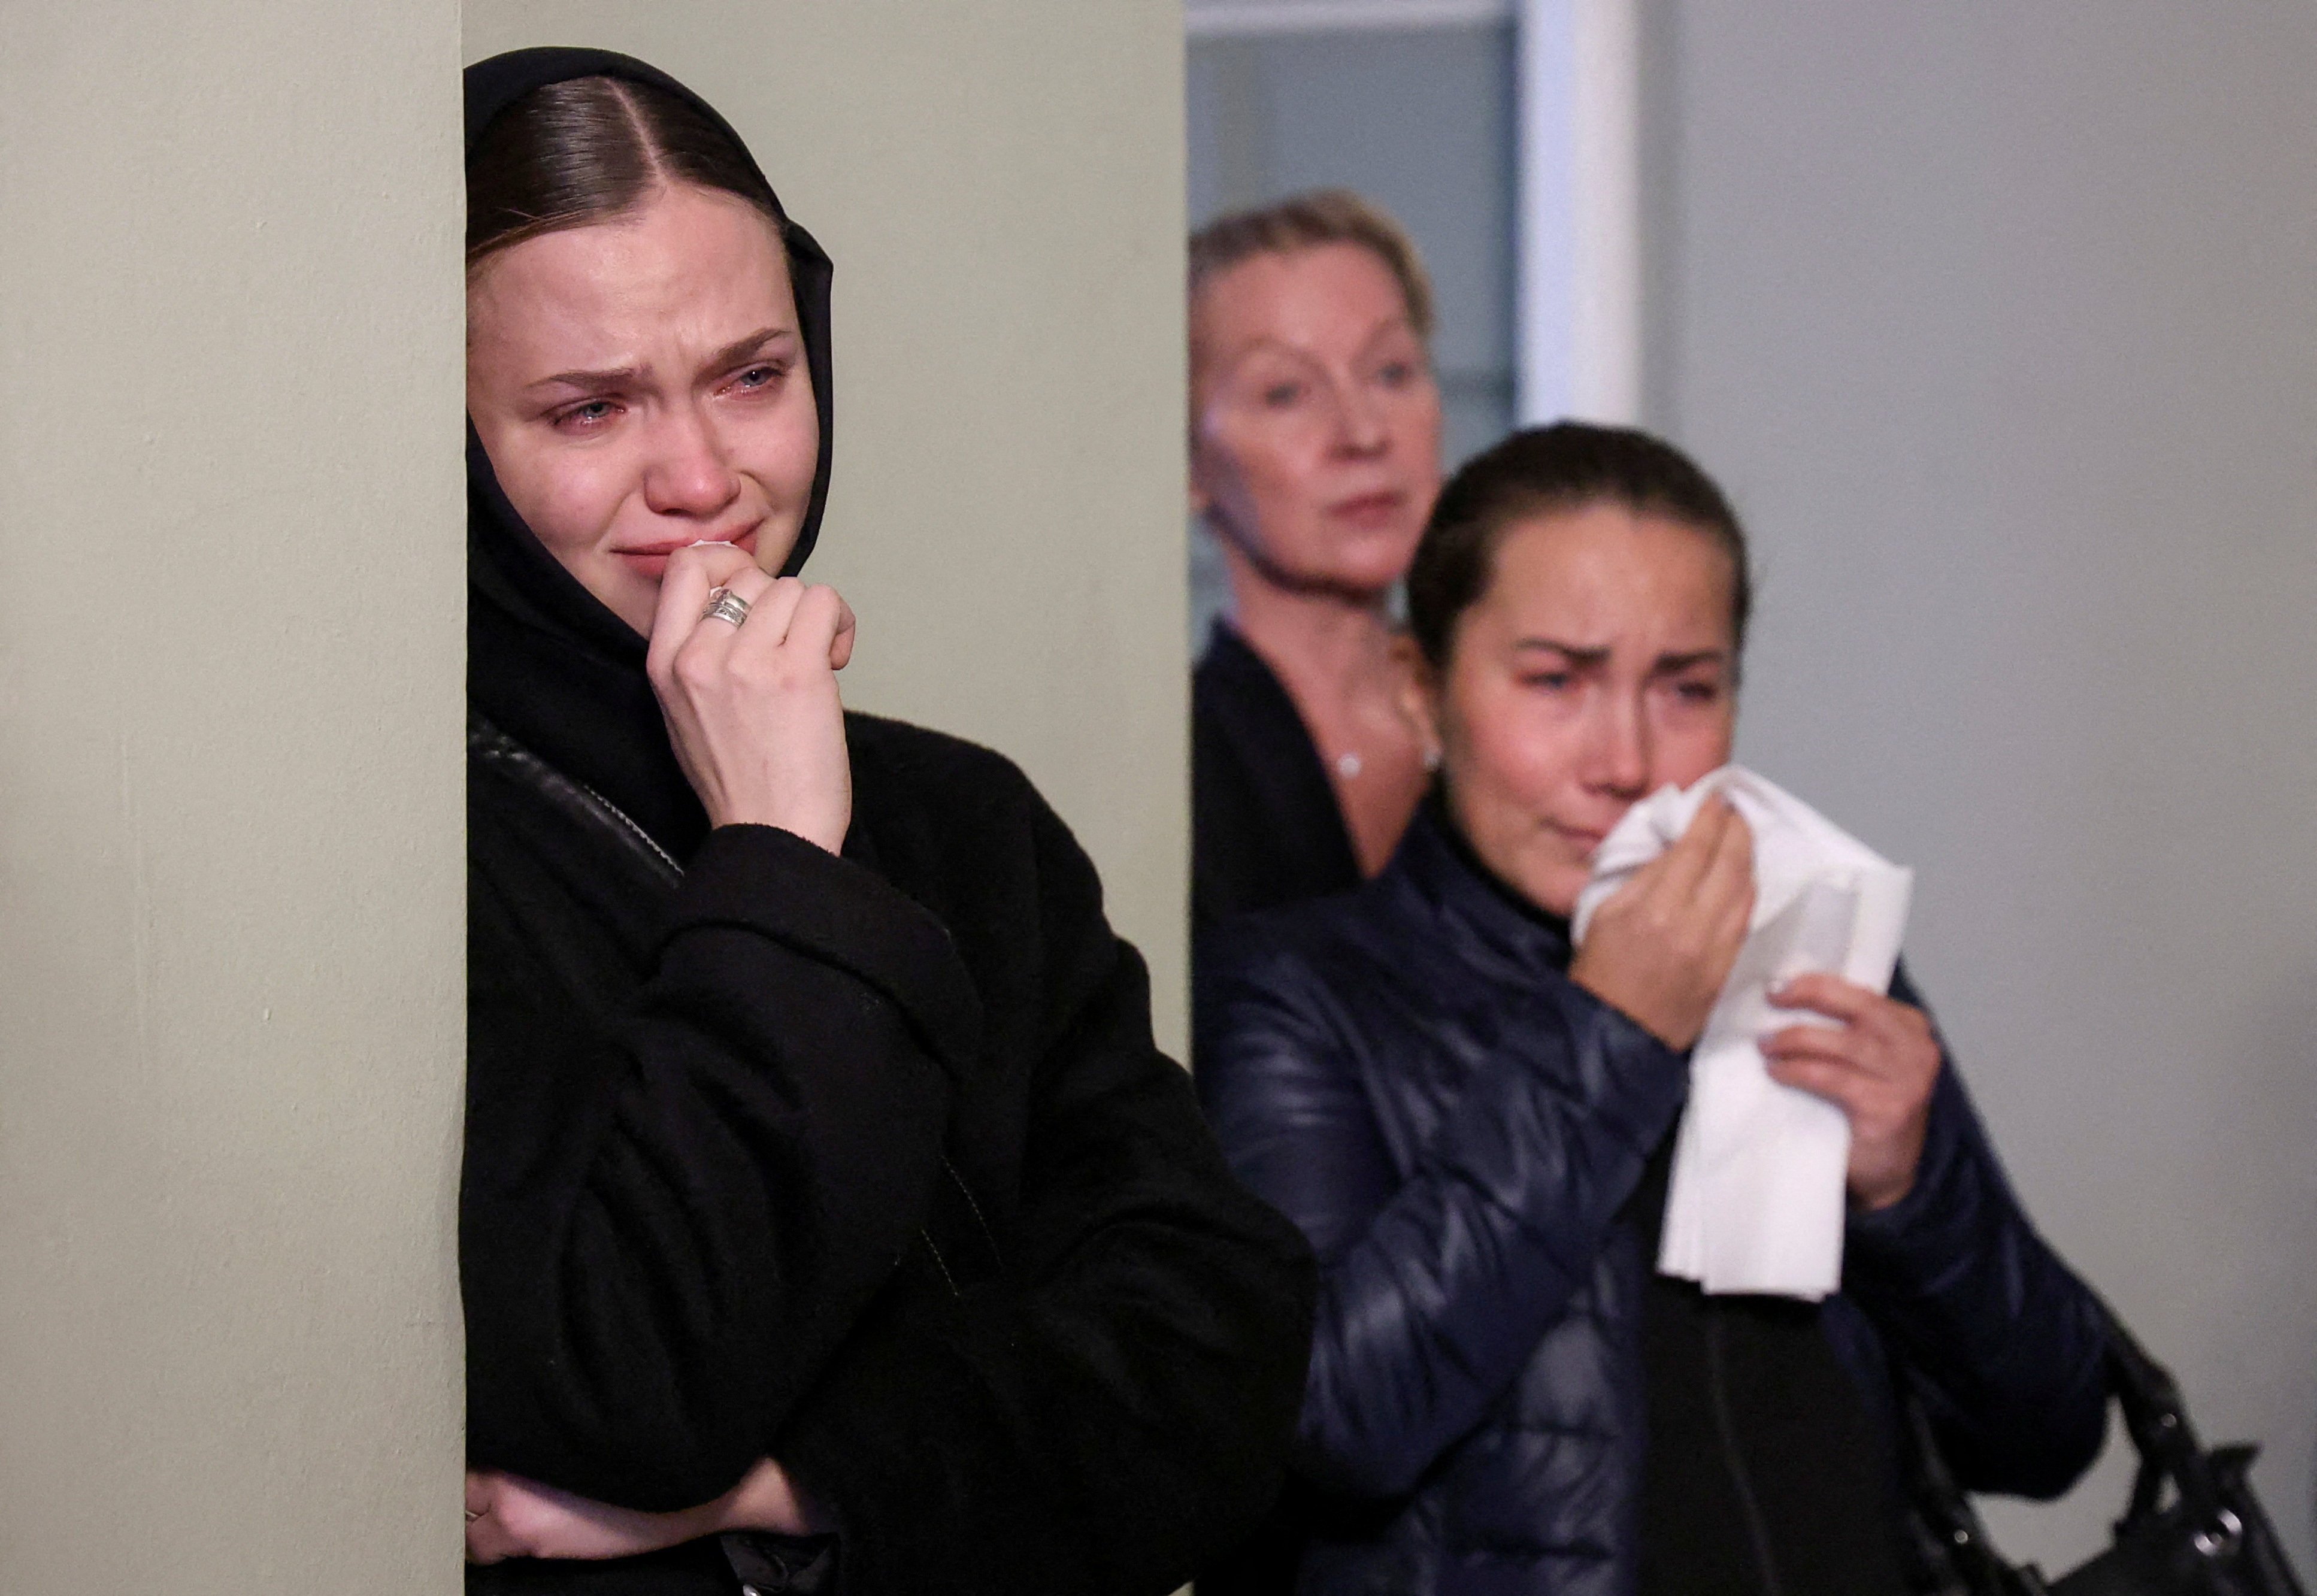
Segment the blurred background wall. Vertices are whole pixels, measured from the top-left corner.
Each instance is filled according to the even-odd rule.
[[[860,615],[859,646],[844,682],[847,704],[919,722],[992,745],[1022,763],[1096,858],[1118,925],[1152,962],[1160,1041],[1179,1056],[1184,1044],[1187,810],[1184,589],[1182,13],[1174,0],[704,0],[644,7],[617,0],[467,0],[467,58],[532,43],[585,43],[631,52],[675,74],[720,108],[748,141],[783,201],[835,260],[836,464],[827,523],[810,575],[842,589]]]
[[[1740,755],[1919,872],[1908,953],[2038,1223],[2180,1375],[2206,1435],[2264,1442],[2256,1480],[2303,1568],[2311,1569],[2313,1460],[2317,1439],[2317,6],[2102,0],[2100,4],[1861,6],[1838,0],[1650,1],[1642,6],[1646,414],[1724,479],[1757,536],[1764,583],[1741,720]],[[2098,1543],[2125,1498],[2126,1445],[2112,1439],[2108,1464],[2060,1511],[2000,1510],[1999,1538],[2058,1563]]]

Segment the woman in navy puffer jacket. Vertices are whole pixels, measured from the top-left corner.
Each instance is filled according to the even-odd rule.
[[[1838,1103],[1853,1129],[1843,1292],[1823,1303],[1704,1294],[1651,1270],[1688,1054],[1745,934],[1753,883],[1746,825],[1717,799],[1677,844],[1606,906],[1573,961],[1566,923],[1595,845],[1633,802],[1668,782],[1686,785],[1729,759],[1749,591],[1743,535],[1722,493],[1677,450],[1637,432],[1568,424],[1516,435],[1468,465],[1443,495],[1410,578],[1410,627],[1423,657],[1409,704],[1440,755],[1440,785],[1386,872],[1356,893],[1257,918],[1202,952],[1198,1084],[1239,1176],[1302,1226],[1325,1271],[1292,1508],[1305,1539],[1294,1586],[1300,1592],[1896,1596],[1909,1586],[1892,1439],[1899,1398],[1919,1401],[1950,1466],[1968,1488],[2049,1496],[2065,1489],[2097,1455],[2106,1421],[2102,1318],[2089,1294],[2029,1226],[1904,972],[1884,995],[1827,976],[1797,977],[1778,998],[1802,1021],[1763,1044],[1777,1078]]]

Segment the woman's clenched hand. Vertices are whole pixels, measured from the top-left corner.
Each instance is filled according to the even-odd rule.
[[[835,853],[841,848],[850,818],[852,784],[836,673],[850,659],[854,627],[853,614],[833,589],[765,573],[738,547],[705,544],[677,551],[667,563],[650,637],[648,665],[678,760],[713,825],[751,823],[779,827]],[[720,585],[752,605],[743,624],[702,617],[711,591]]]
[[[1742,817],[1718,794],[1708,797],[1681,838],[1603,903],[1591,919],[1586,942],[1570,966],[1570,980],[1633,1019],[1672,1048],[1686,1049],[1696,1042],[1747,935],[1754,898],[1751,833]]]
[[[1888,1207],[1911,1190],[1925,1140],[1929,1102],[1941,1063],[1941,1051],[1927,1016],[1919,1009],[1829,973],[1797,976],[1769,994],[1774,1005],[1822,1014],[1836,1024],[1801,1023],[1780,1030],[1760,1043],[1772,1078],[1825,1098],[1841,1107],[1852,1129],[1847,1183],[1855,1200],[1868,1209]]]

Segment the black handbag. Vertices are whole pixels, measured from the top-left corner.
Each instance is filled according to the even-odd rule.
[[[2108,1548],[2060,1578],[2048,1581],[2034,1565],[2013,1565],[1994,1547],[1976,1511],[1948,1471],[1921,1404],[1910,1397],[1903,1403],[1901,1437],[1910,1502],[1907,1554],[1916,1588],[1927,1596],[2305,1596],[2247,1478],[2257,1448],[2241,1443],[2206,1451],[2196,1437],[2174,1377],[2145,1351],[2111,1311],[2106,1311],[2109,1384],[2141,1461],[2130,1500]]]

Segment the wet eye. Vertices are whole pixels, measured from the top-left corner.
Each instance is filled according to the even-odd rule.
[[[599,426],[609,420],[617,408],[616,403],[609,399],[582,402],[561,412],[554,417],[554,426],[565,430],[588,430]]]
[[[770,386],[776,382],[783,373],[785,368],[769,363],[748,368],[735,380],[735,387],[743,391],[756,391]]]

